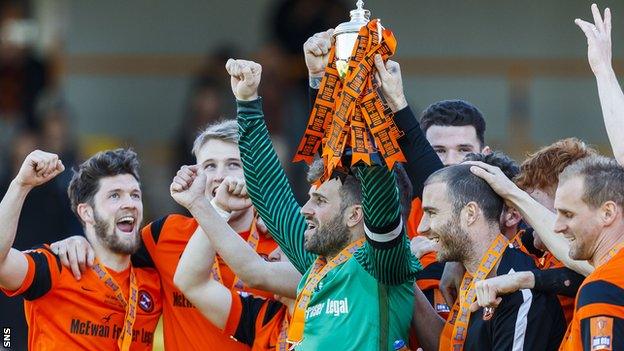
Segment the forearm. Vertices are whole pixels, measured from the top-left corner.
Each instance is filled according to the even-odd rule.
[[[19,185],[14,181],[10,183],[9,187],[0,204],[0,218],[2,219],[0,222],[0,263],[6,259],[14,242],[20,215],[23,205],[30,189],[24,187]]]
[[[300,209],[272,144],[264,119],[260,98],[254,101],[238,101],[238,118],[240,138],[239,145],[249,195],[254,206],[265,223],[269,231],[299,272],[303,273],[314,260],[314,256],[305,252],[303,245],[304,241],[303,234],[306,228],[305,219],[300,213]]]
[[[436,171],[443,168],[443,164],[427,140],[419,124],[410,107],[408,106],[394,114],[394,121],[397,126],[405,135],[399,139],[399,144],[407,161],[405,167],[413,188],[412,198],[421,197],[424,186],[424,183],[429,176]]]
[[[616,159],[619,163],[624,165],[624,95],[617,79],[615,72],[611,68],[602,73],[596,75],[598,90],[603,117],[608,136]]]
[[[197,229],[189,241],[180,259],[174,278],[174,283],[197,309],[213,324],[217,327],[221,329],[225,327],[230,311],[232,301],[230,293],[228,289],[217,281],[213,280],[211,271],[213,263],[215,259],[215,251],[208,238],[204,236],[201,229]]]
[[[524,286],[543,292],[566,296],[571,297],[575,297],[585,277],[568,268],[563,267],[543,270],[533,270],[530,272],[521,272],[530,275],[525,281]]]
[[[267,274],[267,268],[268,262],[264,261],[223,219],[206,199],[202,199],[201,201],[190,208],[190,212],[198,222],[201,228],[200,232],[204,245],[210,244],[219,254],[236,275],[246,284],[252,287],[256,287],[264,279]],[[212,268],[212,261],[209,267],[202,267],[209,270]]]
[[[438,350],[439,341],[445,322],[433,309],[426,297],[417,286],[414,293],[415,300],[412,324],[416,332],[417,338],[423,350]]]
[[[571,259],[568,254],[570,245],[568,241],[561,235],[554,232],[554,227],[556,215],[547,209],[532,198],[525,192],[519,189],[515,189],[511,194],[508,199],[512,202],[513,206],[519,210],[526,221],[532,226],[534,230],[552,254],[567,267],[581,274],[586,276],[592,272],[594,268],[586,261],[579,261]]]
[[[204,236],[202,228],[198,227],[188,242],[184,251],[179,261],[174,277],[174,282],[177,287],[185,293],[191,289],[207,284],[211,278],[211,272],[215,258],[215,250],[206,236]]]

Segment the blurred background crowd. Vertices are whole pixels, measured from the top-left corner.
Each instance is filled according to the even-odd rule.
[[[146,216],[146,221],[177,209],[168,192],[169,181],[180,165],[195,163],[190,151],[197,132],[208,123],[235,116],[235,107],[224,65],[229,57],[253,59],[263,65],[261,92],[271,134],[291,175],[304,170],[303,166],[289,163],[307,122],[308,98],[306,71],[301,48],[307,37],[348,20],[348,11],[355,7],[355,1],[335,0],[179,0],[118,0],[96,1],[72,0],[0,0],[0,190],[2,195],[27,154],[37,148],[59,154],[69,168],[100,149],[131,145],[141,156]],[[521,2],[486,0],[471,2],[447,0],[370,0],[364,5],[398,36],[397,62],[401,63],[407,97],[416,112],[435,101],[460,97],[480,107],[488,123],[487,137],[490,145],[520,159],[527,151],[569,135],[578,136],[606,152],[608,147],[593,79],[586,60],[586,42],[571,19],[587,14],[588,0],[525,1]],[[24,250],[42,242],[50,242],[82,232],[79,224],[71,212],[65,190],[72,173],[68,172],[31,192],[22,212],[15,247]],[[19,301],[0,296],[0,327],[14,325],[23,312]],[[622,68],[622,24],[617,21],[613,23],[615,69]],[[617,13],[624,13],[624,5],[613,1],[598,1],[599,7],[609,6]],[[12,330],[14,340],[25,340],[25,327]],[[294,184],[300,199],[305,197],[306,184]]]

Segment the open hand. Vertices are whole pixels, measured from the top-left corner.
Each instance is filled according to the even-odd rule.
[[[588,47],[588,59],[592,70],[596,75],[611,71],[612,69],[611,21],[611,13],[609,8],[605,9],[603,17],[596,4],[592,4],[591,9],[593,16],[594,24],[580,19],[575,19],[575,23],[584,33],[587,39]]]

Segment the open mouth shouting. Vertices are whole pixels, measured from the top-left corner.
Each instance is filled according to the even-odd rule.
[[[125,215],[127,216],[120,217],[116,222],[116,227],[119,231],[130,234],[134,232],[136,222],[136,218],[134,216],[130,215]]]

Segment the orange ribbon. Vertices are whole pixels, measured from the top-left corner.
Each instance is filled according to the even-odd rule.
[[[476,300],[476,291],[474,288],[475,283],[486,278],[499,261],[508,246],[509,242],[503,235],[499,234],[489,247],[487,253],[482,257],[476,273],[474,277],[467,272],[464,275],[460,289],[459,297],[453,306],[440,338],[439,351],[462,351],[466,339],[471,312],[470,311],[470,305]]]
[[[371,164],[371,154],[379,152],[390,170],[395,162],[406,162],[397,140],[402,135],[393,121],[393,115],[381,93],[377,82],[373,79],[375,55],[379,54],[385,62],[396,50],[397,42],[391,30],[383,29],[381,39],[378,32],[378,20],[373,20],[360,29],[344,81],[340,80],[335,61],[335,45],[330,49],[329,61],[303,137],[293,160],[294,162],[303,161],[310,164],[321,146],[325,165],[325,172],[320,181],[328,179],[336,168],[343,166],[341,158],[347,145],[352,151],[351,166],[361,161],[369,165]]]
[[[122,289],[105,267],[96,259],[93,268],[98,277],[113,293],[115,297],[126,311],[124,320],[123,333],[119,336],[118,345],[120,351],[128,351],[130,348],[133,336],[133,328],[136,318],[138,299],[138,285],[133,266],[130,267],[130,283],[129,300],[125,299]]]
[[[288,333],[288,342],[296,345],[303,339],[303,335],[305,323],[305,313],[311,297],[319,282],[333,269],[346,261],[353,256],[354,253],[364,245],[365,239],[362,238],[350,244],[328,262],[326,258],[319,256],[315,261],[311,271],[306,280],[304,287],[298,294]]]

